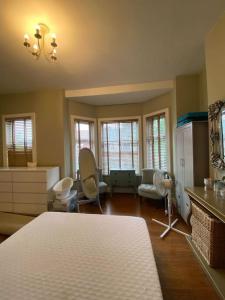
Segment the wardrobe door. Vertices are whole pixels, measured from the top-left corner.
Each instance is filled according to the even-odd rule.
[[[190,126],[185,127],[183,132],[184,142],[184,179],[183,183],[185,187],[190,187],[194,185],[193,162],[193,137],[192,124],[188,125]]]
[[[176,131],[176,190],[177,208],[179,213],[181,213],[182,208],[183,196],[183,191],[184,171],[184,141],[183,128],[177,128]]]
[[[184,177],[183,188],[186,187],[190,187],[194,185],[194,176],[193,155],[193,127],[191,122],[189,125],[184,128]],[[184,220],[188,223],[190,218],[191,210],[191,202],[189,197],[187,193],[183,190],[183,198],[181,214]]]

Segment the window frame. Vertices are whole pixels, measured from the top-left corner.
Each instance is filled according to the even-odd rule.
[[[107,122],[111,122],[115,121],[116,122],[120,121],[122,122],[128,120],[133,121],[131,120],[136,120],[138,121],[138,125],[139,143],[139,171],[138,169],[136,175],[140,175],[141,173],[143,159],[142,158],[142,123],[141,118],[143,118],[139,115],[139,116],[120,117],[110,118],[98,118],[98,144],[99,162],[99,166],[102,170],[102,159],[101,161],[102,154],[101,147],[102,139],[101,141],[102,133],[102,123]]]
[[[75,143],[76,133],[74,129],[74,123],[76,120],[81,121],[86,121],[93,122],[94,126],[94,144],[95,150],[94,154],[96,161],[97,166],[98,164],[98,152],[97,133],[97,122],[96,118],[85,117],[76,115],[71,115],[70,118],[71,137],[71,145],[72,163],[72,176],[75,180],[76,178],[76,168],[75,149]]]
[[[171,172],[171,155],[170,136],[170,125],[169,108],[167,108],[147,114],[143,115],[143,141],[144,159],[144,167],[147,168],[147,149],[146,140],[147,136],[146,132],[147,128],[147,120],[149,117],[153,117],[160,114],[165,114],[166,128],[166,134],[167,150],[168,154],[167,167],[167,171],[170,172]]]
[[[3,165],[4,167],[8,167],[8,160],[6,140],[6,119],[11,118],[24,118],[28,117],[31,118],[32,122],[32,160],[33,162],[37,162],[37,158],[36,135],[36,120],[35,113],[33,112],[31,113],[12,114],[2,115],[2,128],[3,146]]]

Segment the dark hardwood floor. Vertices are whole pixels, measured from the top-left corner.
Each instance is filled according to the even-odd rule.
[[[160,208],[154,201],[147,199],[143,199],[141,203],[138,197],[136,198],[130,194],[114,194],[112,198],[108,197],[102,201],[102,206],[105,214],[127,215],[143,217],[146,221],[149,231],[153,247],[164,299],[173,300],[173,299],[186,300],[199,300],[203,299],[212,300],[220,299],[195,257],[186,241],[185,237],[174,232],[170,232],[168,236],[162,241],[159,236],[165,228],[151,221],[153,217],[163,221],[168,221],[165,216],[163,207]],[[99,213],[99,209],[96,205],[90,204],[88,205],[81,206],[81,212],[92,213]],[[179,218],[180,220],[176,227],[187,232],[190,232],[190,228]],[[5,238],[0,235],[0,242]]]
[[[220,299],[198,262],[189,246],[184,236],[174,232],[170,232],[163,241],[159,236],[165,228],[151,221],[152,218],[156,218],[162,221],[167,221],[164,212],[164,208],[158,206],[156,202],[148,199],[144,199],[140,202],[139,198],[134,198],[134,196],[130,194],[114,194],[112,199],[108,196],[106,200],[102,201],[102,205],[104,213],[109,214],[126,215],[143,217],[147,223],[152,243],[160,280],[164,299],[173,300],[173,299],[186,300],[205,299],[209,300],[216,299]],[[81,207],[81,212],[92,213],[98,213],[98,208],[94,205],[90,204]],[[180,217],[179,222],[176,227],[190,234],[190,229]]]

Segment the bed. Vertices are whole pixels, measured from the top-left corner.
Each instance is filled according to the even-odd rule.
[[[0,245],[0,300],[19,299],[41,299],[56,300],[60,299],[95,300],[134,300],[143,300],[147,299],[156,300],[162,299],[162,295],[156,265],[146,224],[142,218],[121,216],[74,214],[54,212],[46,212],[41,215],[14,234]]]

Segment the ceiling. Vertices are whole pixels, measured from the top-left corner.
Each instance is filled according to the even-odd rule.
[[[203,66],[204,60],[204,38],[206,34],[212,27],[225,9],[225,0],[190,0],[186,1],[176,0],[63,0],[12,0],[14,1],[0,0],[0,54],[0,93],[22,92],[42,89],[61,88],[72,90],[128,84],[132,84],[168,80],[172,80],[178,75],[199,72]],[[36,61],[26,51],[22,44],[24,33],[32,34],[35,26],[39,21],[50,26],[50,31],[56,33],[59,46],[58,51],[58,63],[50,64],[43,59]],[[134,95],[123,96],[125,102],[129,98],[131,102],[138,96]],[[96,103],[102,103],[107,100],[102,95]],[[142,90],[142,100],[146,98],[146,94]],[[117,101],[113,95],[111,101]],[[147,93],[158,93],[154,90]]]

